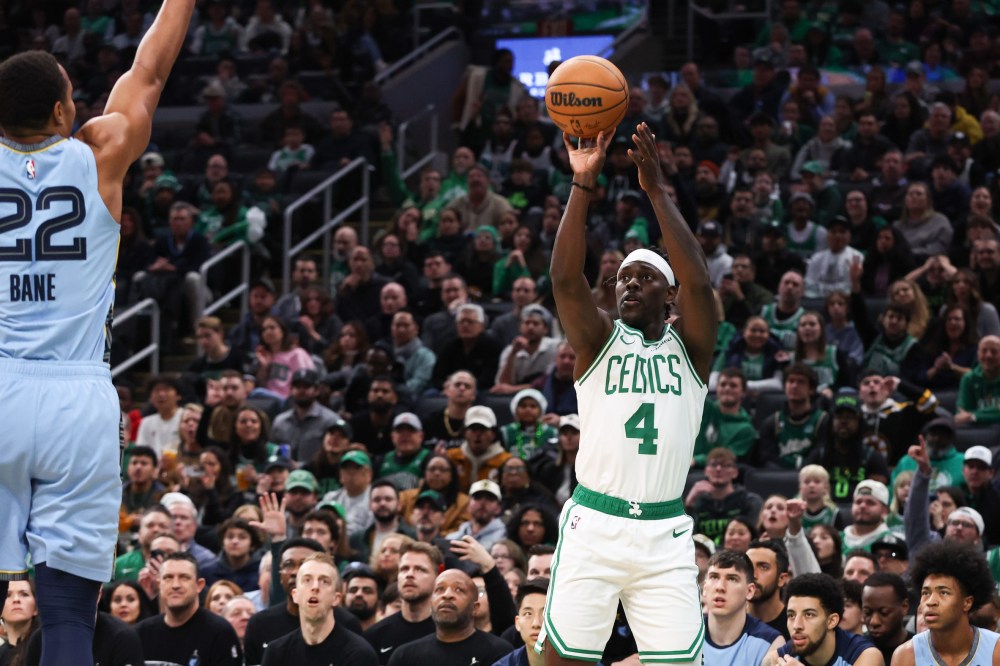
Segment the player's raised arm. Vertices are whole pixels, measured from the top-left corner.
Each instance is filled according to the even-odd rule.
[[[703,381],[707,384],[715,345],[718,319],[709,273],[703,251],[687,224],[667,193],[665,177],[660,164],[653,134],[645,123],[640,123],[632,137],[637,149],[629,149],[629,155],[638,168],[640,185],[648,195],[653,206],[667,251],[680,288],[677,304],[681,316],[675,327],[680,333],[695,369]]]
[[[603,132],[594,140],[580,140],[580,148],[574,148],[565,134],[564,139],[573,173],[573,184],[563,217],[557,232],[551,257],[550,278],[561,325],[577,356],[575,377],[579,377],[591,364],[610,334],[612,322],[609,316],[595,304],[589,285],[583,273],[587,248],[585,229],[589,204],[606,156],[606,149],[614,135],[613,130],[609,135]]]
[[[120,181],[131,164],[140,156],[147,146],[151,132],[152,119],[166,81],[183,45],[196,0],[164,0],[154,22],[139,44],[133,64],[129,71],[120,77],[111,92],[103,114],[87,123],[80,131],[77,137],[92,146],[97,157],[102,184],[107,179]]]

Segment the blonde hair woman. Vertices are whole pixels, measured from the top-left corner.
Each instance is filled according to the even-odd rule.
[[[388,581],[395,581],[398,570],[400,555],[400,550],[404,544],[412,543],[413,539],[406,535],[398,533],[388,535],[382,539],[377,550],[373,550],[369,560],[369,564],[375,573]]]
[[[886,519],[886,523],[891,527],[899,526],[903,524],[903,516],[906,502],[915,472],[913,469],[899,472],[892,481],[891,493],[892,499],[889,506],[889,514]]]
[[[910,314],[910,320],[907,331],[909,335],[918,340],[922,339],[925,333],[931,317],[930,310],[924,293],[914,281],[907,279],[896,280],[891,286],[888,293],[889,301],[906,309]]]

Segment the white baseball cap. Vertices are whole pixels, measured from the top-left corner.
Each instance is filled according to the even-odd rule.
[[[157,152],[148,152],[140,157],[140,165],[144,168],[153,166],[158,167],[163,167],[165,163],[161,154]]]
[[[568,414],[560,417],[559,426],[559,431],[566,427],[569,427],[579,431],[581,430],[579,414]]]
[[[495,428],[497,425],[497,420],[494,411],[490,408],[485,406],[477,405],[469,408],[466,413],[464,424],[467,427],[475,424],[488,428]]]
[[[501,490],[497,483],[488,479],[484,479],[476,482],[471,485],[468,493],[469,497],[474,497],[477,493],[484,492],[488,493],[494,496],[498,501],[502,501]]]
[[[883,504],[888,506],[889,502],[889,493],[885,484],[871,479],[867,479],[860,482],[856,488],[853,497],[856,499],[861,496],[872,496]]]
[[[392,429],[394,430],[402,426],[406,426],[418,431],[423,431],[421,420],[416,415],[410,412],[403,412],[396,416],[392,424]]]
[[[716,544],[711,538],[703,534],[695,534],[692,538],[696,547],[700,546],[706,550],[709,556],[714,555],[716,551]]]
[[[992,453],[990,449],[984,446],[977,445],[971,447],[965,452],[964,461],[968,462],[973,460],[983,462],[988,467],[992,467]]]

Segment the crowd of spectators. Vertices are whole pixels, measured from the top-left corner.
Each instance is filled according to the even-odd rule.
[[[213,56],[215,71],[170,94],[205,111],[183,145],[153,145],[126,189],[117,289],[119,306],[153,296],[165,310],[162,342],[170,349],[192,336],[199,355],[183,373],[152,377],[145,407],[136,406],[128,381],[118,384],[128,441],[115,578],[103,595],[104,610],[137,628],[147,659],[187,663],[192,648],[209,663],[289,663],[302,647],[280,636],[334,623],[319,637],[355,663],[430,663],[460,654],[488,664],[537,636],[561,506],[572,496],[580,428],[574,385],[575,353],[562,337],[546,268],[571,183],[561,136],[513,74],[513,55],[504,49],[458,82],[450,114],[457,144],[444,170],[427,166],[411,184],[398,176],[392,117],[369,78],[393,52],[394,3],[309,2],[281,17],[268,0],[251,3],[203,2],[188,45],[189,57]],[[755,43],[735,48],[735,91],[710,88],[695,63],[684,64],[674,85],[658,74],[636,82],[590,205],[586,274],[597,304],[616,317],[615,275],[626,253],[660,239],[628,153],[635,124],[652,126],[672,195],[704,249],[719,302],[717,356],[684,502],[695,521],[698,562],[707,586],[719,584],[718,568],[742,571],[750,602],[706,610],[710,635],[744,612],[788,639],[790,596],[825,597],[826,576],[839,581],[843,604],[823,605],[848,633],[865,634],[885,657],[922,626],[912,568],[940,542],[1000,582],[1000,250],[1000,100],[989,83],[1000,70],[994,18],[964,0],[905,7],[786,1]],[[295,173],[311,169],[335,170],[360,155],[376,166],[395,215],[366,247],[351,223],[336,230],[327,276],[316,254],[297,256],[285,294],[274,284],[274,231]],[[123,0],[115,13],[92,0],[54,25],[42,7],[15,15],[24,48],[45,48],[62,57],[78,91],[79,122],[96,110],[148,22],[142,1]],[[233,287],[238,271],[223,263],[202,295],[197,270],[211,254],[237,239],[254,247],[248,313],[233,326],[199,313],[197,303]],[[310,94],[297,75],[308,70],[330,71],[357,106],[337,105],[325,125],[301,107]],[[37,625],[30,586],[14,583],[5,608],[6,662]],[[824,79],[837,66],[859,67],[867,80],[862,94],[838,94]],[[636,653],[622,616],[603,659],[610,664]],[[229,105],[246,102],[273,103],[276,109],[251,128]],[[972,614],[978,626],[997,628],[1000,599],[995,595]],[[236,157],[249,140],[264,150],[267,163],[252,171]],[[243,83],[236,74],[251,58],[267,63],[260,75]],[[342,597],[323,596],[330,577]],[[901,610],[885,618],[888,596]]]

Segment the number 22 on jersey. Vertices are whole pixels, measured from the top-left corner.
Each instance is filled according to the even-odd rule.
[[[47,211],[57,202],[70,203],[70,211],[45,221],[37,229],[34,240],[34,259],[58,261],[75,260],[85,260],[87,255],[86,238],[76,236],[69,245],[57,245],[52,240],[53,235],[80,225],[86,217],[84,197],[77,187],[51,187],[41,191],[33,207],[28,194],[20,189],[0,188],[0,211],[13,204],[13,213],[0,217],[0,242],[6,234],[28,226],[33,218],[33,211]],[[0,261],[33,261],[33,242],[31,238],[18,238],[12,246],[0,244]]]

